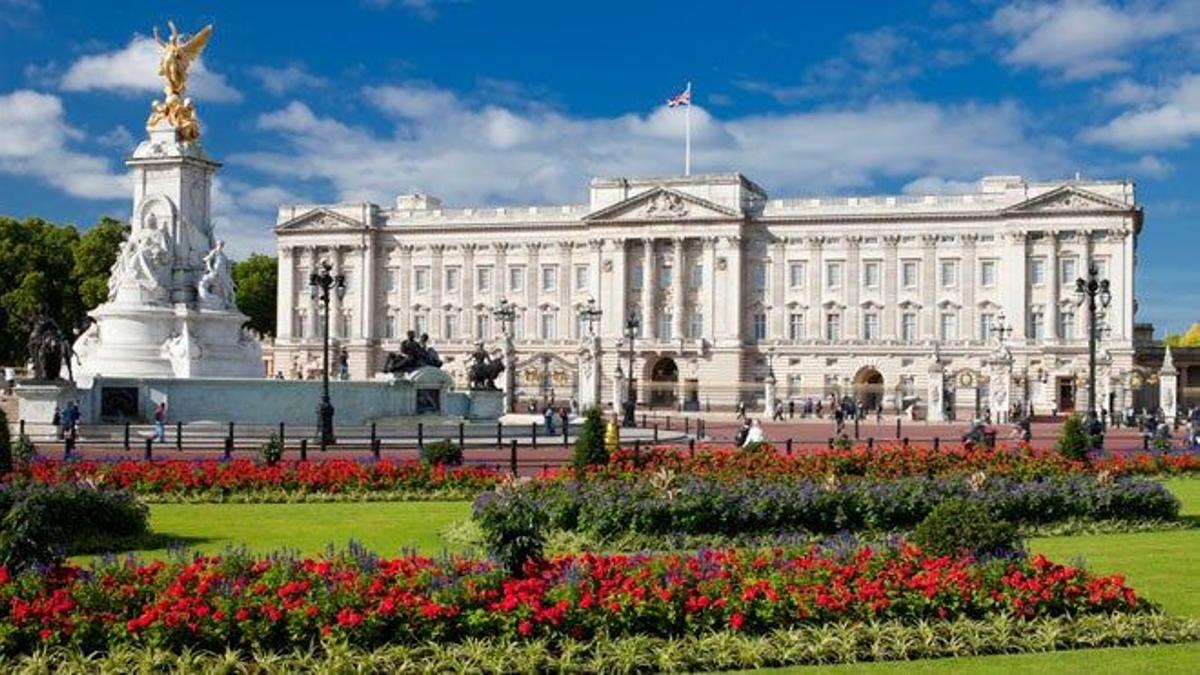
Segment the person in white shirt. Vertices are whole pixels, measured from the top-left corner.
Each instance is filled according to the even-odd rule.
[[[763,429],[757,419],[752,421],[752,422],[742,447],[747,447],[753,445],[760,444],[765,441],[765,437]]]

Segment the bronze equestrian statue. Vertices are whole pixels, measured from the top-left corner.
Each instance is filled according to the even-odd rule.
[[[505,370],[505,364],[498,358],[493,359],[484,348],[482,342],[477,342],[475,349],[471,355],[472,362],[468,369],[468,379],[472,390],[498,390],[494,380]]]

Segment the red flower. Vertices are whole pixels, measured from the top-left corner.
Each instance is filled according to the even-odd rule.
[[[745,616],[739,612],[731,615],[729,619],[729,624],[732,629],[739,632],[744,627],[745,621]]]

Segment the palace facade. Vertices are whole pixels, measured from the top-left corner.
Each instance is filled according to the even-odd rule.
[[[1131,405],[1130,375],[1133,371],[1136,243],[1143,219],[1131,182],[1090,181],[1029,182],[1015,176],[985,177],[971,194],[770,198],[762,187],[737,173],[682,177],[593,179],[587,204],[446,208],[432,195],[401,195],[392,206],[363,203],[282,206],[276,223],[280,271],[275,363],[286,377],[312,377],[320,368],[322,314],[307,285],[309,271],[326,259],[347,279],[347,295],[331,301],[331,340],[348,354],[350,378],[372,378],[409,329],[428,334],[458,383],[465,385],[465,357],[479,339],[495,351],[503,344],[494,309],[503,298],[514,305],[516,398],[564,401],[576,394],[578,364],[590,326],[579,312],[592,300],[602,313],[594,328],[600,337],[600,374],[605,382],[628,367],[629,345],[623,336],[630,315],[639,321],[632,369],[642,406],[728,409],[740,401],[762,406],[765,382],[773,377],[777,396],[785,401],[852,394],[871,407],[927,407],[928,377],[943,377],[946,406],[967,417],[988,400],[985,361],[997,350],[997,326],[1009,327],[1004,342],[1013,357],[1013,404],[1029,403],[1040,413],[1085,406],[1088,356],[1086,308],[1076,304],[1075,281],[1093,264],[1110,283],[1112,299],[1102,318],[1097,399],[1103,407]],[[605,384],[602,397],[608,405],[613,387]]]

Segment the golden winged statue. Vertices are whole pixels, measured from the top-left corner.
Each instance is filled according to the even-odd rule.
[[[182,141],[195,141],[199,139],[200,131],[192,101],[183,96],[186,89],[189,66],[198,58],[210,39],[213,31],[211,23],[192,36],[187,36],[179,32],[173,23],[169,21],[170,34],[165,41],[159,36],[157,26],[153,31],[153,38],[162,51],[158,74],[164,78],[165,101],[154,101],[147,125],[152,127],[165,120],[175,128],[178,139]]]

